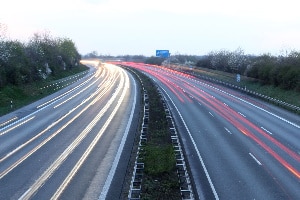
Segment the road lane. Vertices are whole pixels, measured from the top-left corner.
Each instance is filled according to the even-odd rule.
[[[125,142],[128,134],[124,130],[131,125],[132,116],[135,110],[136,86],[134,79],[127,72],[120,68],[112,65],[99,66],[95,67],[96,71],[87,79],[67,89],[65,93],[59,94],[34,105],[38,109],[32,112],[18,111],[28,115],[18,117],[19,121],[12,125],[8,123],[1,127],[0,134],[0,142],[6,145],[1,145],[0,154],[0,199],[35,199],[66,198],[65,193],[72,193],[74,198],[82,197],[98,199],[108,176],[114,177],[115,171],[110,172],[111,167],[118,165],[119,155],[123,148],[119,147],[121,143]],[[34,116],[34,118],[26,122],[27,116]],[[121,188],[121,181],[116,187]],[[19,126],[8,130],[15,125]],[[118,119],[125,122],[114,121]],[[84,166],[88,171],[82,169]],[[101,174],[101,178],[96,174]],[[97,182],[94,178],[98,177]],[[31,108],[27,110],[35,110]],[[109,183],[106,187],[110,187]]]
[[[176,122],[177,127],[184,145],[198,196],[207,199],[297,199],[300,195],[300,141],[299,133],[300,125],[298,116],[268,104],[235,91],[212,84],[189,75],[166,68],[134,63],[120,63],[142,71],[152,78],[162,89],[167,98]]]

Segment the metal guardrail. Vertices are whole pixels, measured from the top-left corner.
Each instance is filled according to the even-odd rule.
[[[172,115],[167,103],[166,104],[166,99],[162,92],[158,88],[158,91],[161,97],[166,115],[167,121],[168,121],[169,131],[171,136],[171,140],[172,142],[175,155],[177,172],[178,177],[180,186],[180,189],[182,200],[193,200],[194,198],[191,179],[190,179],[186,164],[184,157],[183,151],[181,147],[181,144],[179,138]]]
[[[144,114],[142,124],[140,139],[139,141],[137,153],[135,161],[133,173],[130,186],[128,197],[128,199],[133,200],[138,200],[140,199],[142,180],[144,169],[144,164],[142,159],[140,159],[139,155],[143,152],[143,148],[145,144],[147,141],[148,125],[149,117],[149,106],[148,95],[146,90],[144,90]]]
[[[282,107],[292,110],[296,112],[300,112],[300,107],[293,105],[277,99],[264,95],[248,89],[244,87],[238,86],[234,84],[218,80],[218,79],[213,78],[202,75],[197,74],[184,71],[187,73],[202,79],[212,82],[227,86],[228,87],[239,90],[252,96],[266,100],[274,104],[276,104]]]
[[[163,103],[164,109],[166,114],[166,118],[168,122],[170,135],[174,150],[176,162],[177,173],[180,186],[180,191],[182,200],[194,200],[194,195],[193,193],[191,180],[189,176],[180,142],[171,113],[167,104],[165,97],[159,89],[158,87],[157,90]],[[129,190],[128,197],[129,200],[140,200],[142,180],[144,171],[144,165],[143,161],[139,156],[144,150],[144,146],[147,142],[148,127],[149,117],[149,98],[146,90],[142,86],[144,94],[144,113],[142,123],[142,127],[140,131],[141,132],[134,167]],[[140,81],[142,83],[140,77],[136,74]]]
[[[49,89],[58,90],[62,88],[66,87],[84,78],[85,76],[89,71],[90,70],[86,70],[84,71],[74,75],[68,76],[68,77],[53,81],[49,84],[39,89],[42,89],[40,90]]]
[[[140,132],[140,137],[134,165],[133,173],[132,176],[129,190],[128,195],[128,199],[131,200],[140,200],[140,198],[142,187],[142,181],[144,169],[144,163],[142,159],[141,160],[140,155],[144,150],[144,145],[146,144],[147,140],[148,127],[149,117],[149,98],[147,92],[144,87],[141,79],[138,74],[131,70],[131,72],[137,74],[135,75],[139,78],[141,85],[142,83],[142,89],[144,93],[143,95],[144,108],[142,124]]]

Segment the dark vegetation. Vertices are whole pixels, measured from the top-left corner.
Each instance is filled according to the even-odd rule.
[[[292,90],[296,92],[300,92],[300,52],[294,51],[289,52],[285,52],[285,54],[277,56],[273,56],[269,54],[265,54],[257,56],[249,55],[245,55],[242,49],[238,49],[232,52],[224,50],[219,51],[211,52],[207,55],[202,57],[196,64],[197,67],[201,67],[216,70],[235,74],[239,74],[243,75],[247,77],[254,78],[259,84],[264,85],[269,85],[274,87],[278,87],[285,90]]]
[[[42,34],[36,34],[25,44],[18,41],[14,41],[3,39],[0,40],[0,89],[8,85],[13,85],[17,86],[30,83],[47,79],[48,77],[56,79],[62,76],[63,72],[70,70],[78,65],[81,58],[72,40],[65,38],[53,38],[46,33]]]
[[[239,74],[248,78],[252,78],[252,83],[262,86],[269,86],[287,91],[293,91],[299,93],[300,91],[300,52],[295,50],[289,51],[283,51],[277,56],[266,53],[261,55],[252,55],[246,54],[241,48],[237,48],[235,51],[229,51],[224,49],[217,51],[212,51],[205,55],[200,56],[192,55],[185,55],[177,54],[171,55],[171,57],[167,59],[153,56],[147,57],[141,55],[131,56],[127,55],[114,57],[105,55],[98,55],[96,51],[86,55],[85,57],[90,57],[104,59],[115,59],[125,61],[143,62],[147,64],[162,65],[183,65],[189,67],[196,67],[209,69],[221,72],[229,73],[234,75]]]
[[[142,184],[142,188],[141,199],[181,199],[179,184],[176,168],[176,162],[167,120],[162,101],[155,85],[148,77],[135,70],[135,72],[141,77],[144,87],[147,92],[149,99],[149,117],[147,138],[147,142],[145,145],[144,150],[141,156],[145,166]]]
[[[161,65],[165,59],[166,58],[157,57],[151,56],[153,57],[150,57],[147,59],[145,61],[146,64]]]
[[[56,89],[46,90],[40,90],[45,86],[61,78],[76,74],[87,69],[79,63],[81,57],[73,41],[67,38],[53,38],[48,33],[36,34],[26,43],[15,40],[8,40],[3,33],[3,28],[0,23],[0,116],[4,114],[50,94]],[[143,62],[149,64],[161,65],[163,64],[182,65],[188,68],[192,66],[195,72],[218,78],[229,80],[235,80],[235,75],[240,74],[247,78],[246,82],[241,83],[247,87],[271,96],[279,95],[279,99],[291,99],[295,105],[300,105],[300,52],[294,51],[277,56],[273,56],[269,54],[265,54],[257,56],[251,55],[246,55],[242,49],[239,48],[232,52],[225,50],[213,51],[204,56],[172,55],[167,61],[163,58],[155,57],[147,57],[140,55],[132,56],[128,55],[115,57],[107,55],[105,56],[99,56],[96,51],[86,55],[84,58],[97,58],[109,60],[117,60]],[[150,106],[149,137],[145,149],[144,159],[145,161],[145,174],[142,187],[142,199],[180,199],[179,185],[175,165],[175,158],[170,138],[165,114],[161,100],[156,88],[151,80],[144,75],[140,74],[143,79],[143,84],[148,93]]]
[[[181,71],[182,69],[188,73],[192,73],[195,75],[203,76],[207,78],[207,79],[210,78],[224,82],[252,91],[259,93],[264,95],[290,104],[295,106],[300,107],[300,93],[295,90],[289,90],[274,86],[275,85],[270,85],[261,83],[259,80],[245,76],[241,75],[240,82],[236,82],[236,74],[219,71],[206,68],[198,67],[193,69],[192,71],[186,67],[181,67]],[[299,109],[298,112],[299,114]]]
[[[66,38],[53,38],[48,33],[36,34],[26,43],[15,40],[9,40],[0,31],[0,106],[0,115],[6,113],[29,103],[50,94],[53,90],[41,90],[42,87],[58,79],[75,74],[87,69],[87,68],[79,64],[81,57],[77,50],[73,40]]]
[[[141,55],[131,56],[128,55],[115,57],[107,55],[100,55],[96,52],[89,53],[84,57],[98,58],[104,60],[115,60],[124,61],[143,62],[149,64],[170,66],[175,69],[181,70],[182,69],[186,70],[190,73],[191,71],[197,73],[236,85],[240,87],[244,87],[250,90],[284,102],[300,107],[300,52],[293,50],[294,51],[283,50],[276,56],[267,53],[260,55],[253,55],[245,54],[241,47],[233,51],[224,50],[212,51],[205,55],[200,56],[192,55],[172,54],[168,59],[157,57],[146,57]],[[238,73],[241,78],[240,82],[235,81]]]

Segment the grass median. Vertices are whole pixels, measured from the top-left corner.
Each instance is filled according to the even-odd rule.
[[[176,161],[166,116],[161,98],[155,85],[149,78],[136,70],[134,70],[140,77],[142,81],[149,98],[149,120],[147,138],[147,143],[145,144],[143,152],[140,156],[144,162],[144,173],[142,183],[141,199],[181,199],[180,188],[176,167]]]

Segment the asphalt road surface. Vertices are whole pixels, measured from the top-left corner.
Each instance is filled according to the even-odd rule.
[[[138,90],[135,81],[129,73],[121,68],[113,65],[98,65],[98,63],[85,61],[85,64],[90,66],[90,72],[86,77],[48,97],[0,118],[0,199],[113,199],[119,199],[130,152],[125,152],[124,149],[130,149],[134,138],[130,132],[135,120],[136,115]]]
[[[287,111],[239,92],[204,81],[192,76],[166,68],[142,64],[130,63],[121,63],[121,64],[135,68],[143,72],[154,80],[159,86],[166,97],[176,123],[186,154],[191,171],[196,195],[201,199],[249,199],[300,199],[300,117]]]

